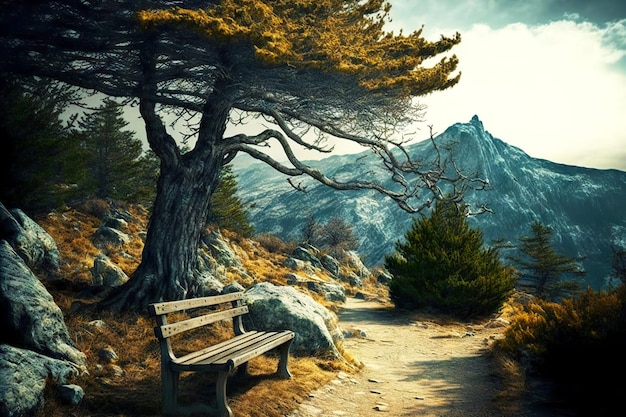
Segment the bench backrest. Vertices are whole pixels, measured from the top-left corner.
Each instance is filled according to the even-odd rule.
[[[155,316],[157,325],[154,329],[156,337],[159,339],[164,354],[166,351],[169,357],[174,358],[169,339],[171,336],[219,321],[229,319],[233,319],[233,328],[236,336],[245,333],[242,321],[242,315],[248,313],[248,307],[242,303],[243,296],[243,292],[237,292],[228,294],[175,301],[155,303],[149,305],[148,309],[151,315]],[[173,323],[169,323],[167,318],[169,314],[194,309],[216,306],[222,304],[228,307],[216,311],[183,320]]]

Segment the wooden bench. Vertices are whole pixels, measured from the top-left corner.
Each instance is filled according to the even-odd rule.
[[[243,292],[177,301],[150,304],[149,311],[156,319],[155,334],[160,343],[161,355],[161,364],[163,413],[170,415],[185,412],[178,404],[178,385],[180,372],[192,371],[199,372],[212,372],[217,374],[216,389],[217,415],[232,417],[232,411],[227,403],[226,387],[228,377],[237,368],[237,374],[246,374],[248,361],[275,348],[281,352],[277,373],[283,378],[292,378],[288,368],[289,349],[295,333],[289,330],[276,332],[254,331],[245,331],[241,317],[248,313],[248,307],[242,302]],[[233,321],[234,337],[219,343],[179,357],[175,355],[170,338],[175,335],[220,321],[229,319]],[[209,309],[208,313],[184,319],[174,323],[168,323],[168,314],[190,310],[194,312],[203,311],[199,308]],[[219,310],[218,306],[227,307]]]

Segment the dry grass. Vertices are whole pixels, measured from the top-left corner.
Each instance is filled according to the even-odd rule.
[[[90,314],[72,312],[71,307],[77,292],[92,282],[90,270],[98,253],[104,252],[130,276],[139,263],[143,244],[138,233],[146,229],[147,213],[139,207],[125,207],[136,219],[125,232],[131,236],[131,241],[122,248],[106,248],[102,251],[93,246],[91,238],[102,222],[103,207],[98,206],[97,216],[72,210],[47,216],[36,221],[56,240],[62,258],[61,275],[69,285],[50,284],[49,289],[64,314],[67,326],[78,348],[86,354],[88,373],[70,381],[84,388],[85,398],[79,406],[61,405],[52,386],[46,393],[46,404],[38,415],[47,417],[143,416],[161,416],[160,352],[153,330],[155,324],[152,318],[134,314],[116,315],[109,313]],[[290,368],[293,378],[289,380],[282,380],[273,376],[279,360],[273,356],[256,358],[250,362],[248,378],[229,381],[229,404],[237,417],[275,417],[287,415],[314,390],[330,381],[340,371],[353,372],[359,369],[349,352],[344,352],[348,363],[329,357],[290,357]],[[285,273],[292,272],[283,266],[287,254],[280,252],[271,252],[254,240],[242,239],[226,231],[222,231],[240,257],[255,282],[268,281],[280,285],[286,284]],[[212,402],[214,398],[214,375],[201,373],[184,373],[180,379],[181,403]],[[231,326],[213,325],[190,338],[176,341],[182,351],[192,351],[232,335]],[[386,297],[374,278],[367,280],[362,290],[374,297]],[[97,355],[103,347],[111,347],[117,355],[117,360],[108,364]],[[336,312],[337,306],[315,293],[301,288],[319,302]],[[229,277],[238,280],[244,285],[249,285],[248,280],[229,273]],[[329,280],[327,276],[318,273],[319,280]]]
[[[79,349],[86,354],[90,374],[82,375],[72,381],[85,389],[86,398],[78,407],[64,406],[55,400],[53,391],[49,391],[49,398],[41,415],[47,417],[76,416],[157,416],[161,414],[160,359],[159,347],[153,333],[154,322],[146,317],[134,315],[119,316],[108,314],[89,316],[69,314],[66,320]],[[338,370],[350,371],[347,367],[338,361],[322,358],[290,357],[290,369],[293,375],[292,380],[280,380],[273,375],[278,366],[278,359],[270,356],[252,359],[249,366],[249,378],[229,381],[229,404],[237,416],[283,416],[291,411],[315,389],[331,380]],[[181,404],[210,403],[214,402],[214,375],[201,373],[185,373],[180,377]],[[199,349],[224,338],[233,332],[230,325],[218,325],[203,330],[189,338],[175,341],[181,353]],[[99,358],[98,351],[109,346],[116,352],[118,359],[110,364]],[[95,320],[102,320],[105,324],[101,327],[90,324]]]

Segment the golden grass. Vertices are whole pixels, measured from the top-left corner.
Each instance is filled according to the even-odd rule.
[[[104,313],[97,316],[75,315],[70,313],[65,320],[79,349],[86,354],[90,372],[70,381],[83,387],[87,398],[77,407],[62,405],[54,398],[54,393],[50,390],[48,400],[40,415],[48,417],[75,416],[156,416],[161,414],[160,359],[159,347],[153,333],[154,322],[146,317],[130,314],[121,316]],[[328,358],[290,357],[290,369],[294,377],[289,380],[280,380],[272,374],[277,370],[278,358],[271,356],[254,358],[249,365],[249,378],[229,380],[229,404],[237,416],[283,416],[291,411],[315,389],[329,382],[339,370],[351,370],[340,362]],[[201,403],[214,404],[214,375],[208,374],[184,373],[181,377],[180,390],[180,400],[182,404]],[[219,324],[206,329],[201,329],[191,337],[174,341],[181,353],[202,348],[232,334],[232,326]],[[109,346],[116,352],[118,359],[112,363],[106,363],[97,355],[101,349]],[[91,323],[95,320],[102,320],[105,324],[100,328]],[[120,375],[116,375],[116,366],[124,372]]]
[[[143,244],[138,234],[147,226],[147,213],[139,207],[124,207],[136,219],[125,232],[131,236],[131,241],[122,248],[107,248],[101,250],[93,246],[91,238],[102,222],[101,211],[92,216],[72,209],[38,219],[38,223],[56,240],[62,259],[61,276],[72,284],[61,288],[49,283],[49,289],[64,314],[68,329],[78,348],[86,355],[88,372],[70,381],[84,388],[85,398],[79,406],[62,405],[53,388],[47,389],[45,406],[38,415],[43,417],[161,416],[160,350],[153,329],[155,323],[152,318],[136,314],[76,313],[71,308],[76,292],[92,282],[91,273],[94,258],[102,251],[130,276],[140,262]],[[293,378],[289,380],[281,380],[273,375],[279,360],[271,355],[250,360],[248,378],[229,381],[228,402],[237,417],[276,417],[288,414],[313,391],[332,380],[339,371],[354,372],[359,369],[357,360],[339,345],[348,362],[331,357],[290,357],[290,368]],[[253,280],[240,277],[235,273],[228,271],[228,276],[248,286],[254,281],[268,281],[278,285],[286,285],[285,275],[291,271],[283,266],[288,255],[281,252],[271,252],[254,240],[241,238],[223,229],[222,234],[228,239],[251,275]],[[212,403],[214,399],[214,375],[201,373],[186,373],[180,376],[180,403]],[[198,349],[228,337],[232,334],[232,326],[216,324],[199,330],[190,337],[174,341],[181,353]],[[366,279],[363,290],[374,297],[385,297],[384,290],[373,279]],[[113,349],[119,358],[112,363],[105,363],[97,353],[107,345]],[[330,309],[335,311],[339,308],[318,294],[300,289]],[[317,274],[317,278],[325,281],[331,278],[323,274]],[[284,249],[293,248],[285,243]],[[347,289],[353,294],[357,289]],[[121,251],[132,256],[127,258]],[[100,319],[105,325],[98,326]]]

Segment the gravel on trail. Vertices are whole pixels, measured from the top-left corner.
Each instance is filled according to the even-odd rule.
[[[344,350],[364,365],[357,374],[339,373],[336,379],[312,393],[289,417],[382,416],[473,417],[497,417],[511,416],[511,410],[504,410],[501,403],[494,401],[501,387],[499,379],[491,373],[488,359],[485,355],[489,344],[503,333],[506,324],[497,319],[487,320],[475,324],[453,322],[440,324],[423,316],[397,312],[391,307],[378,302],[354,298],[349,298],[338,314],[340,326],[347,335],[343,343]],[[514,415],[522,417],[534,415],[516,409]]]

